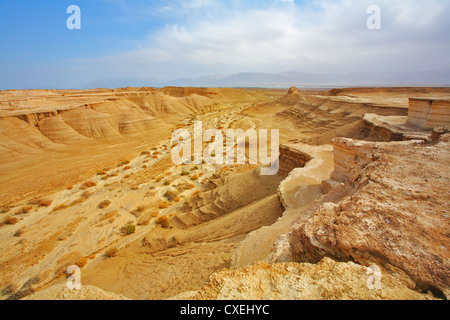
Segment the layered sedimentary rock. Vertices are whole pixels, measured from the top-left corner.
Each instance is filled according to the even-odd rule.
[[[354,193],[335,203],[318,204],[313,215],[307,220],[300,221],[292,227],[289,237],[291,251],[298,261],[318,262],[324,257],[331,257],[339,261],[354,261],[367,266],[374,264],[380,265],[385,272],[398,270],[398,274],[405,274],[413,280],[421,290],[431,290],[438,295],[443,294],[449,297],[450,291],[450,233],[450,223],[448,215],[448,187],[450,183],[450,173],[448,169],[448,160],[450,156],[450,148],[448,142],[442,142],[435,145],[421,145],[414,142],[370,143],[354,142],[344,139],[338,139],[335,143],[337,151],[335,176],[357,186]]]
[[[292,170],[296,168],[300,168],[305,167],[306,163],[312,159],[309,155],[305,153],[285,145],[280,146],[279,169],[278,173],[282,175],[288,175]]]
[[[345,182],[349,180],[353,181],[357,179],[362,167],[365,166],[374,160],[374,153],[375,143],[372,142],[358,141],[346,138],[337,138],[333,140],[334,164],[335,168],[332,174],[331,178],[336,181]]]
[[[408,122],[418,127],[426,130],[432,129],[436,127],[449,126],[450,124],[450,100],[446,99],[422,99],[411,98],[409,101],[409,109]]]

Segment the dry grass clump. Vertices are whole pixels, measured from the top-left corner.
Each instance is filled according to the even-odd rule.
[[[160,209],[164,209],[168,208],[168,203],[166,202],[162,202],[159,206]]]
[[[14,214],[18,215],[23,214],[27,214],[31,209],[32,211],[32,206],[28,205],[23,207],[22,208]]]
[[[181,198],[180,197],[176,197],[172,200],[175,202],[180,202],[181,200]]]
[[[109,258],[115,257],[117,255],[118,251],[119,250],[115,247],[111,247],[110,249],[109,247],[105,253],[105,257],[106,256]]]
[[[95,182],[91,181],[88,181],[84,182],[82,186],[80,188],[81,190],[85,190],[89,188],[91,188],[97,186],[97,184]]]
[[[14,237],[18,237],[22,236],[25,232],[25,229],[23,228],[19,229],[14,235]]]
[[[136,227],[134,224],[129,223],[127,224],[121,228],[121,232],[125,235],[130,235],[134,233],[135,233]]]
[[[143,155],[147,155],[147,156],[151,154],[149,151],[144,151],[140,154]]]
[[[132,176],[129,174],[128,174],[124,176],[124,179],[128,179]]]
[[[183,170],[180,175],[183,176],[188,176],[190,173],[186,171]]]
[[[116,166],[118,167],[125,166],[131,163],[129,162],[131,161],[126,160],[124,161],[123,161]]]
[[[8,216],[4,219],[3,224],[11,225],[15,225],[18,221],[19,220],[15,217],[11,216]]]
[[[159,213],[153,212],[152,214],[151,212],[151,217],[154,217],[152,218],[158,217]]]
[[[100,209],[104,209],[108,207],[111,203],[111,201],[109,200],[105,200],[101,202],[100,203],[98,206]]]
[[[131,166],[126,166],[122,169],[125,170],[130,170],[131,168]]]
[[[171,201],[178,196],[178,193],[174,191],[169,190],[165,192],[164,197],[168,199],[170,201]]]
[[[156,224],[160,225],[161,227],[165,229],[169,229],[170,228],[170,224],[169,219],[165,216],[161,217],[160,217],[156,220]]]
[[[73,190],[73,186],[69,186],[68,185],[67,190]]]
[[[198,180],[198,176],[196,175],[194,175],[189,178],[193,181],[194,181]]]
[[[53,200],[47,199],[35,199],[28,202],[28,205],[36,205],[42,207],[49,207],[51,205],[52,201]]]

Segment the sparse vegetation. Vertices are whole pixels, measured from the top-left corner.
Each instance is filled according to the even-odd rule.
[[[28,205],[23,207],[20,210],[15,213],[16,215],[25,214],[32,210],[32,206]]]
[[[177,197],[178,193],[174,191],[169,190],[165,192],[164,197],[168,199],[170,201],[174,200]]]
[[[24,232],[25,234],[25,229],[23,228],[19,229],[14,235],[14,237],[19,237],[23,235]]]
[[[78,267],[83,268],[88,263],[88,259],[85,257],[84,257],[80,259],[75,263]]]
[[[130,223],[127,224],[121,228],[122,233],[125,235],[130,235],[134,233],[135,233],[136,227],[134,224]]]
[[[168,208],[168,203],[166,202],[162,202],[159,206],[160,209],[164,209]]]
[[[160,217],[156,220],[156,224],[160,225],[161,227],[165,229],[169,229],[170,228],[170,224],[169,219],[165,216],[161,217]]]
[[[115,247],[111,247],[106,250],[105,255],[106,256],[109,258],[115,257],[117,255],[118,251],[119,250]]]
[[[15,225],[18,221],[17,217],[9,216],[5,218],[3,223],[9,225]]]
[[[104,209],[108,207],[110,207],[108,206],[112,203],[111,202],[110,200],[105,200],[101,202],[100,203],[98,206],[100,209]]]
[[[91,181],[87,181],[79,188],[82,190],[87,190],[85,189],[91,188],[97,186],[97,184],[95,182]]]
[[[126,160],[124,161],[123,161],[120,163],[119,163],[117,167],[125,166],[131,163],[129,162],[131,161]]]

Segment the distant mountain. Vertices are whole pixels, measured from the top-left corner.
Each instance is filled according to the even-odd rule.
[[[227,76],[206,77],[191,79],[181,79],[168,82],[164,85],[181,86],[231,87],[261,87],[265,86],[272,87],[276,86],[280,87],[299,86],[325,86],[323,87],[346,86],[450,86],[450,69],[445,70],[435,70],[419,72],[363,72],[343,74],[336,73],[332,74],[318,74],[299,72],[259,73],[240,73]]]
[[[261,73],[251,72],[239,73],[231,75],[219,75],[205,76],[197,78],[187,78],[164,82],[159,82],[152,79],[134,78],[113,79],[93,82],[82,87],[84,88],[96,88],[141,87],[145,86],[158,87],[170,86],[189,87],[288,87],[292,86],[305,87],[343,87],[368,86],[450,86],[450,69],[436,70],[412,72],[359,72],[342,74],[338,73],[319,74],[291,71],[292,72],[269,73]]]

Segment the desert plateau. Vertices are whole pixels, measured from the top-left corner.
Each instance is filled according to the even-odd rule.
[[[449,299],[450,292],[450,89],[446,87],[399,87],[322,89],[217,88],[167,87],[162,88],[142,87],[78,90],[0,90],[0,299],[62,300],[216,300],[378,300],[385,299],[418,300]],[[194,163],[193,158],[177,166],[172,160],[172,133],[180,128],[193,132],[195,121],[202,121],[204,129],[216,129],[224,133],[229,129],[279,129],[279,169],[276,175],[262,175],[260,165],[250,164],[247,151],[245,164]],[[79,267],[82,287],[74,291],[67,287],[70,266]]]

